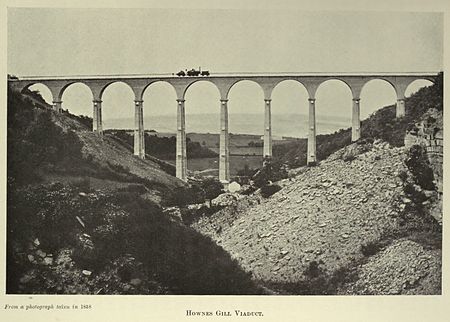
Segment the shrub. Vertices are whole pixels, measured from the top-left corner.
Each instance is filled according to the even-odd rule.
[[[425,148],[419,145],[413,145],[408,152],[407,159],[406,157],[405,163],[408,168],[411,172],[413,176],[413,181],[424,189],[429,190],[435,189],[435,186],[433,182],[434,179],[433,170],[431,169],[429,161],[427,157]]]
[[[271,182],[279,181],[279,180],[287,178],[288,174],[286,169],[284,165],[280,162],[276,160],[266,157],[263,162],[263,166],[253,177],[253,181],[255,186],[259,188],[269,184]]]
[[[279,191],[281,190],[281,187],[279,185],[273,184],[269,184],[271,185],[266,185],[262,187],[261,188],[261,195],[265,198],[267,198]]]
[[[207,200],[211,200],[215,198],[220,195],[223,191],[224,187],[222,183],[215,178],[206,178],[201,182],[200,186],[204,194],[204,198]]]
[[[370,242],[366,244],[361,246],[361,252],[365,257],[372,256],[379,252],[381,249],[381,244],[377,242]]]
[[[323,272],[321,268],[319,266],[318,262],[314,261],[311,261],[306,269],[303,274],[307,277],[310,278],[316,278],[320,276]]]

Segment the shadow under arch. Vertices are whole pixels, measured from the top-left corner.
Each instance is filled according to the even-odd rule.
[[[315,93],[316,103],[315,101],[316,124],[317,134],[323,134],[332,133],[341,129],[351,127],[353,96],[353,91],[349,84],[342,79],[333,77],[321,82]]]
[[[92,102],[94,98],[94,95],[91,88],[85,83],[81,81],[75,81],[69,83],[63,87],[60,91],[59,98],[60,101],[63,101],[63,107],[68,110],[72,113],[78,115],[84,115],[92,117],[93,113],[92,106]],[[84,96],[84,92],[89,92],[90,94],[88,102],[81,98]],[[88,111],[87,113],[78,113],[79,110]],[[70,94],[74,91],[79,93],[76,95]],[[83,92],[80,96],[80,91]]]
[[[389,80],[382,78],[373,78],[364,83],[362,87],[360,95],[360,118],[362,121],[378,110],[386,106],[395,105],[397,100],[397,91],[395,87]]]
[[[53,100],[54,102],[56,98],[54,94],[51,90],[49,86],[48,86],[44,83],[37,81],[35,82],[31,82],[24,86],[20,91],[23,94],[27,94],[27,90],[31,93],[36,92],[41,96],[48,105],[53,105]],[[33,94],[31,94],[31,99],[39,104],[39,100],[38,96],[37,96],[33,98]]]

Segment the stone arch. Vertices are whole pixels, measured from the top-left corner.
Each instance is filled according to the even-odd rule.
[[[245,81],[249,81],[258,85],[259,89],[260,88],[263,95],[265,97],[267,96],[264,87],[259,82],[253,79],[243,78],[235,80],[231,83],[226,91],[226,97],[228,98],[231,91],[233,87],[234,87],[239,83]]]
[[[121,81],[113,80],[102,86],[97,99],[100,99],[101,109],[101,120],[103,129],[114,128],[120,128],[133,129],[135,123],[133,120],[135,117],[135,107],[136,93],[128,83]]]
[[[414,83],[418,82],[425,81],[431,84],[427,85],[420,86],[419,90],[421,88],[430,86],[434,84],[435,82],[435,80],[434,79],[424,78],[417,78],[412,80],[406,84],[405,89],[404,96],[406,97],[408,91]],[[412,94],[408,95],[409,96]]]
[[[307,125],[308,118],[303,116],[308,115],[308,103],[309,93],[305,85],[297,79],[293,78],[286,78],[277,82],[271,93],[271,105],[272,117],[271,124],[273,139],[279,138],[284,136],[297,137],[302,137],[307,135],[308,123]],[[288,126],[284,125],[291,124]]]
[[[92,102],[94,99],[94,94],[90,86],[83,81],[81,80],[76,80],[66,83],[60,90],[58,96],[58,101],[59,101],[63,102],[63,98],[69,88],[70,88],[74,85],[82,85],[83,88],[88,90],[90,94],[89,103],[90,104],[86,105],[83,104],[87,102],[83,102],[82,104],[77,103],[75,107],[73,105],[70,107],[75,108],[73,109],[79,112],[74,112],[72,109],[71,112],[75,114],[79,113],[80,109],[85,111],[80,115],[88,115],[92,116]],[[70,101],[74,102],[73,101],[73,97],[72,96],[72,100],[68,100],[69,104],[68,105],[65,101],[64,103],[64,107],[68,110],[69,110]],[[83,95],[81,95],[76,98],[80,99]],[[66,102],[68,98],[66,94],[65,100]],[[88,105],[88,110],[87,112],[86,109]],[[69,97],[70,99],[70,94]]]
[[[309,92],[307,86],[301,80],[294,78],[284,78],[286,79],[282,79],[276,82],[271,92],[271,95],[275,89],[281,84],[284,82],[293,81],[299,84],[300,84],[300,86],[304,88],[306,92],[309,96]]]
[[[111,81],[110,81],[104,85],[103,86],[100,91],[99,94],[99,99],[101,100],[105,90],[111,85],[115,83],[122,83],[126,85],[130,88],[134,95],[134,99],[136,99],[137,98],[136,91],[133,86],[130,85],[130,84],[123,80],[113,80]]]
[[[207,82],[213,84],[214,86],[217,90],[220,96],[221,96],[221,90],[217,84],[209,79],[205,78],[200,78],[194,80],[185,86],[183,93],[183,99],[184,99],[188,90],[193,84],[198,83],[204,81],[202,82]]]
[[[49,104],[51,104],[57,99],[58,95],[57,91],[51,86],[50,86],[44,82],[38,81],[35,81],[27,83],[23,86],[19,86],[21,94],[24,90],[25,90],[30,88],[31,86],[36,85],[41,85],[48,89],[52,97],[51,102],[46,102]],[[44,99],[45,101],[45,98]]]
[[[60,100],[61,102],[64,93],[68,87],[69,88],[71,85],[78,84],[82,84],[86,86],[90,91],[92,95],[92,99],[94,99],[94,94],[91,88],[88,84],[81,80],[75,80],[77,81],[72,81],[63,86],[60,90],[58,96],[58,100]]]
[[[177,116],[177,104],[176,100],[178,97],[175,88],[170,82],[163,80],[155,80],[144,87],[141,94],[141,98],[143,101],[143,107],[146,116],[145,120],[148,127],[146,128],[163,132],[176,132]]]
[[[341,77],[327,77],[319,82],[316,88],[315,87],[313,98],[315,98],[318,91],[323,84],[329,81],[335,80],[339,81],[343,83],[347,86],[350,91],[350,92],[352,95],[352,97],[355,97],[356,92],[354,88],[352,88],[351,83],[343,78]]]
[[[383,78],[375,77],[366,81],[363,85],[360,95],[361,100],[360,103],[360,119],[363,120],[368,117],[376,111],[385,106],[395,105],[398,97],[395,86],[388,80]]]
[[[398,98],[399,93],[397,87],[394,83],[393,81],[388,78],[384,77],[369,77],[364,83],[361,89],[361,94],[362,92],[368,83],[374,80],[380,80],[385,82],[389,84],[394,89],[395,93],[397,96]]]
[[[171,82],[164,80],[154,80],[149,83],[144,87],[143,88],[140,94],[140,97],[143,98],[147,89],[151,87],[153,85],[159,84],[161,83],[165,84],[169,84],[170,86],[173,90],[175,95],[177,96],[176,88],[174,86]]]
[[[315,104],[315,116],[317,124],[316,127],[317,134],[322,134],[329,133],[350,127],[352,123],[352,108],[354,92],[348,82],[340,78],[334,77],[328,77],[321,81],[314,94]],[[333,117],[334,122],[329,122],[330,117]]]

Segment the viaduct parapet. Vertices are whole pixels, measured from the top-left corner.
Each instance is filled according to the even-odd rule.
[[[228,115],[228,96],[232,87],[240,81],[247,80],[255,82],[262,88],[264,95],[264,146],[263,150],[264,156],[272,157],[271,96],[274,89],[281,82],[287,80],[294,80],[303,85],[309,96],[309,114],[307,156],[308,164],[316,164],[316,135],[315,96],[320,84],[328,80],[339,80],[347,84],[352,94],[352,141],[357,141],[360,137],[360,94],[365,84],[374,79],[381,79],[391,84],[397,94],[396,117],[401,119],[405,114],[405,92],[409,84],[418,79],[424,79],[434,82],[438,72],[432,73],[390,73],[356,74],[334,73],[327,74],[311,73],[296,74],[292,73],[278,74],[217,74],[209,76],[179,77],[174,75],[144,76],[123,75],[105,76],[43,77],[34,76],[7,80],[9,84],[16,91],[21,91],[35,84],[42,84],[48,87],[53,96],[53,106],[56,111],[61,111],[63,93],[69,86],[75,83],[83,83],[89,87],[93,96],[93,131],[102,134],[102,94],[111,83],[122,82],[130,86],[134,94],[135,107],[134,154],[141,158],[145,158],[143,110],[143,96],[146,88],[157,82],[166,82],[173,86],[177,97],[177,129],[176,160],[176,176],[182,180],[187,180],[187,166],[185,122],[185,96],[188,89],[191,85],[199,81],[208,81],[216,86],[220,94],[220,148],[219,179],[226,184],[230,180],[229,163]]]

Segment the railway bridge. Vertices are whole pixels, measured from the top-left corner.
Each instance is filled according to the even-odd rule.
[[[264,97],[265,117],[264,124],[264,140],[263,155],[270,157],[272,153],[271,98],[273,89],[281,82],[287,80],[294,80],[304,86],[309,96],[309,110],[307,160],[308,164],[314,164],[316,160],[316,134],[315,97],[318,87],[324,82],[331,79],[339,80],[347,84],[352,94],[352,141],[357,141],[360,137],[360,94],[365,84],[374,79],[381,79],[391,84],[397,94],[396,111],[396,117],[401,119],[405,114],[405,92],[409,84],[418,79],[428,80],[434,82],[437,72],[429,73],[304,73],[238,74],[213,74],[209,76],[191,76],[181,77],[174,75],[131,75],[93,76],[43,76],[21,77],[7,80],[11,87],[17,91],[21,91],[35,84],[42,84],[48,87],[53,96],[53,106],[56,111],[60,112],[62,108],[62,99],[64,91],[71,85],[75,83],[83,83],[89,87],[93,96],[93,131],[102,134],[102,94],[111,83],[122,82],[128,85],[133,90],[135,107],[134,154],[141,158],[145,157],[143,110],[143,95],[147,87],[156,82],[167,82],[175,89],[177,100],[176,176],[182,180],[187,180],[187,165],[185,119],[185,95],[189,87],[197,81],[208,81],[212,83],[218,88],[220,95],[220,149],[219,178],[224,184],[230,180],[229,161],[228,115],[228,95],[232,87],[240,81],[247,80],[255,82],[263,89]]]

